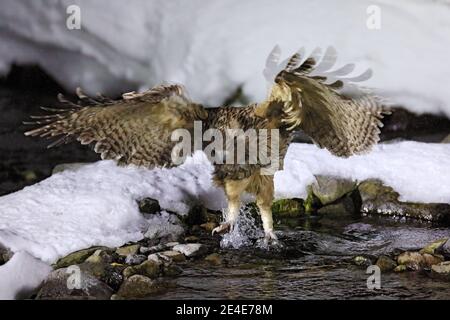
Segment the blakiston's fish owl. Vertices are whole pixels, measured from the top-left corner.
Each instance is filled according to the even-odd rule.
[[[76,90],[80,101],[76,104],[59,97],[62,102],[68,105],[67,109],[42,108],[54,114],[33,117],[39,128],[26,132],[26,135],[45,137],[61,137],[50,145],[51,147],[76,139],[83,144],[93,144],[95,152],[100,153],[102,159],[114,159],[121,165],[133,164],[150,168],[158,166],[173,166],[172,151],[177,142],[170,141],[173,130],[182,128],[193,131],[195,121],[202,121],[203,130],[214,128],[223,132],[227,129],[279,129],[279,160],[283,159],[293,131],[302,130],[319,146],[338,156],[344,157],[365,152],[379,140],[379,128],[382,124],[380,120],[388,110],[382,107],[378,100],[367,94],[351,99],[344,96],[340,90],[343,86],[342,80],[330,81],[330,76],[339,77],[352,71],[354,66],[348,65],[327,74],[328,78],[322,75],[314,75],[321,69],[327,69],[334,64],[334,51],[328,48],[328,53],[318,66],[314,54],[302,62],[301,54],[297,53],[290,58],[280,72],[273,71],[278,52],[274,50],[265,72],[274,73],[274,82],[267,100],[243,107],[206,108],[189,100],[180,85],[162,85],[141,93],[127,93],[119,100],[111,100],[101,96],[93,99]],[[214,181],[224,188],[228,201],[227,220],[213,231],[221,233],[232,228],[239,214],[241,193],[248,192],[255,195],[267,240],[277,240],[274,233],[271,208],[274,191],[273,175],[260,174],[267,163],[259,160],[255,163],[226,164],[215,163]],[[254,144],[258,141],[247,141]]]

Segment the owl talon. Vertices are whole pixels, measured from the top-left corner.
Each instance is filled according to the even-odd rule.
[[[273,230],[269,230],[271,231],[266,231],[265,234],[264,238],[260,239],[258,242],[260,246],[261,247],[267,249],[275,250],[279,250],[284,247],[283,246],[282,242],[278,240],[278,239]]]
[[[222,223],[217,227],[212,230],[212,235],[217,234],[224,234],[233,230],[232,224],[228,223]]]

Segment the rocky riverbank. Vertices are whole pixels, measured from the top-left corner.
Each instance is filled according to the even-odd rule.
[[[221,221],[221,213],[208,210],[200,205],[193,207],[187,216],[179,216],[174,212],[170,213],[178,231],[161,236],[150,227],[143,240],[115,248],[93,247],[72,253],[60,259],[53,265],[54,270],[42,284],[33,298],[38,299],[144,299],[161,297],[178,290],[177,279],[185,277],[184,272],[191,272],[192,268],[206,268],[213,274],[217,268],[231,268],[238,263],[256,271],[263,266],[281,266],[289,259],[295,259],[313,254],[324,255],[319,243],[328,242],[325,251],[329,257],[325,260],[305,268],[309,271],[324,268],[345,268],[358,274],[357,270],[352,270],[352,264],[363,271],[369,266],[377,265],[383,274],[418,273],[438,283],[450,282],[450,241],[448,237],[438,239],[420,248],[414,248],[417,242],[407,243],[403,246],[384,246],[383,251],[377,246],[368,248],[366,243],[359,248],[357,243],[342,243],[343,240],[330,239],[325,233],[308,231],[304,224],[293,238],[290,234],[303,223],[317,219],[322,228],[329,220],[354,220],[362,208],[370,203],[374,209],[376,197],[368,197],[379,190],[392,192],[377,181],[367,181],[359,183],[322,176],[317,178],[317,184],[310,186],[310,195],[306,201],[299,199],[287,199],[276,201],[273,206],[275,219],[283,231],[279,232],[283,247],[275,249],[262,249],[257,246],[257,239],[251,236],[241,250],[244,258],[239,256],[218,236],[211,236],[211,230]],[[433,211],[427,208],[431,215],[411,215],[407,205],[400,202],[402,210],[393,215],[391,210],[389,216],[401,217],[418,223],[437,224],[446,223],[449,210]],[[346,227],[342,234],[348,239],[366,238],[368,234],[377,234],[371,225],[356,223]],[[246,222],[240,222],[240,238],[249,231],[249,220],[252,229],[258,229],[258,222],[254,217],[257,213],[253,203],[246,205]],[[140,211],[147,216],[159,214],[161,209],[157,200],[147,198],[139,201]],[[329,253],[331,243],[339,248],[334,248],[337,252]],[[5,250],[1,255],[6,261],[9,255]],[[384,215],[383,210],[373,209],[375,213]],[[415,205],[411,210],[418,210]],[[302,239],[295,238],[300,234]]]

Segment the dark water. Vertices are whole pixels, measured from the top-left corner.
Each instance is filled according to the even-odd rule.
[[[162,299],[450,299],[450,282],[432,278],[429,271],[400,273],[386,272],[381,274],[381,289],[368,289],[367,280],[370,274],[366,274],[366,267],[360,267],[353,264],[353,257],[357,255],[366,255],[373,258],[381,254],[389,254],[393,251],[419,249],[431,241],[450,235],[450,229],[434,228],[429,225],[421,225],[378,218],[367,217],[348,221],[326,221],[306,219],[294,228],[292,221],[287,225],[278,225],[278,234],[284,246],[280,251],[257,248],[258,244],[244,245],[243,234],[235,235],[233,240],[226,242],[229,247],[234,240],[239,248],[222,248],[218,251],[223,260],[221,265],[215,266],[205,261],[190,262],[185,264],[183,274],[170,282],[169,290],[153,298]]]

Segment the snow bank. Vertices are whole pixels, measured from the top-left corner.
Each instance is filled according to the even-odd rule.
[[[130,2],[103,0],[92,1],[70,0],[50,1],[2,0],[0,14],[0,72],[6,72],[12,62],[27,63],[38,63],[69,90],[81,85],[89,93],[102,92],[111,94],[138,87],[148,87],[164,81],[179,82],[186,85],[193,99],[212,105],[221,104],[239,85],[252,100],[258,101],[264,98],[267,86],[262,75],[265,59],[275,44],[279,44],[286,55],[304,45],[310,53],[316,46],[325,47],[331,45],[337,48],[339,55],[338,63],[357,63],[355,74],[371,66],[375,74],[367,83],[394,101],[405,105],[413,111],[444,112],[450,117],[448,81],[450,77],[450,64],[446,62],[450,54],[450,4],[446,1],[406,0],[393,1],[383,0],[314,1],[290,0],[279,1],[267,0],[230,1],[136,0]],[[81,8],[81,30],[68,30],[66,26],[66,8],[75,3]],[[381,30],[369,30],[366,25],[368,17],[367,10],[371,4],[381,8]]]
[[[136,200],[145,197],[158,199],[162,208],[185,213],[193,201],[200,201],[213,210],[226,207],[223,191],[214,187],[211,182],[212,166],[203,153],[198,152],[178,168],[149,170],[134,167],[120,168],[111,161],[100,161],[77,169],[60,172],[39,183],[12,194],[0,197],[0,243],[14,252],[25,251],[49,263],[71,252],[94,245],[119,246],[127,242],[140,240],[146,231],[153,234],[166,230],[177,232],[171,217],[164,212],[147,220],[139,212]],[[430,144],[415,142],[401,142],[390,144],[382,144],[375,147],[372,153],[345,159],[335,157],[327,151],[308,144],[292,144],[287,153],[284,171],[277,172],[275,176],[276,198],[305,197],[307,185],[313,183],[315,174],[334,175],[359,180],[379,178],[399,192],[402,200],[421,202],[441,202],[450,203],[450,144]]]
[[[24,250],[29,252],[34,256],[50,263],[71,252],[94,245],[119,246],[129,241],[139,241],[150,223],[156,224],[155,217],[148,221],[140,214],[136,200],[147,196],[159,200],[162,207],[181,213],[186,213],[192,201],[201,201],[211,207],[221,207],[225,204],[223,191],[213,187],[210,180],[212,167],[203,153],[197,153],[184,164],[171,170],[167,169],[148,170],[134,167],[120,168],[112,161],[102,161],[79,168],[58,173],[43,181],[20,191],[0,198],[0,243],[14,252]],[[166,215],[161,215],[159,224],[167,228],[169,221]]]
[[[285,159],[284,171],[275,173],[275,186],[276,196],[280,198],[298,197],[305,198],[307,193],[306,187],[315,181],[314,175],[329,175],[353,179],[359,181],[372,178],[378,178],[398,192],[402,201],[406,201],[430,203],[450,203],[450,144],[436,144],[405,141],[388,144],[380,144],[375,146],[371,153],[365,155],[353,156],[347,159],[334,156],[325,149],[320,149],[314,145],[302,144],[291,144]]]
[[[51,266],[32,256],[26,252],[18,252],[4,265],[0,267],[0,300],[8,300],[24,298],[29,298],[30,294],[32,294],[34,290],[47,276],[52,270]]]

